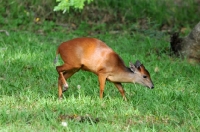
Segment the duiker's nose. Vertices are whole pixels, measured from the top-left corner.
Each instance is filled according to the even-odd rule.
[[[152,83],[151,86],[148,87],[151,89],[155,88],[154,87],[154,85]]]

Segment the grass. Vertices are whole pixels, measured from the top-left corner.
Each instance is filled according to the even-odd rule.
[[[187,60],[182,60],[169,56],[169,35],[159,31],[162,26],[169,26],[168,30],[177,30],[182,28],[186,28],[187,34],[191,29],[199,20],[199,15],[198,4],[196,0],[178,1],[169,2],[161,1],[138,1],[140,0],[113,3],[113,1],[94,1],[90,8],[86,8],[80,13],[73,13],[67,14],[53,13],[52,10],[56,2],[40,0],[42,1],[33,0],[24,2],[18,1],[4,1],[0,0],[0,20],[1,30],[7,30],[10,34],[8,37],[4,32],[0,32],[0,131],[6,132],[23,131],[105,131],[182,131],[200,131],[200,98],[199,81],[200,69],[199,65],[192,65],[187,63]],[[121,95],[112,83],[107,82],[103,100],[99,100],[99,89],[97,77],[92,73],[81,71],[72,76],[68,81],[70,88],[64,95],[64,100],[58,100],[57,93],[57,73],[53,62],[57,46],[62,42],[79,36],[90,36],[98,38],[104,41],[122,57],[126,65],[131,61],[140,60],[150,72],[153,81],[155,85],[155,89],[151,90],[137,84],[123,84],[128,100],[127,102],[123,101]],[[108,21],[103,22],[106,13]],[[62,64],[61,59],[57,65]],[[92,24],[88,22],[95,22]]]
[[[21,31],[16,32],[10,32],[10,36],[1,33],[0,40],[0,105],[0,131],[200,131],[200,116],[199,112],[200,108],[199,81],[200,67],[197,65],[190,65],[185,61],[174,58],[167,55],[169,46],[169,42],[167,40],[167,36],[163,36],[159,39],[155,37],[150,37],[135,33],[132,35],[112,35],[104,34],[94,36],[104,41],[118,53],[124,60],[127,65],[130,60],[134,62],[138,59],[144,64],[151,74],[155,87],[153,91],[139,85],[129,84],[124,84],[128,101],[123,101],[120,94],[113,84],[107,82],[103,100],[99,100],[99,90],[97,78],[94,74],[82,71],[77,73],[68,80],[70,88],[64,95],[64,100],[57,100],[57,73],[53,64],[56,48],[60,43],[80,35],[76,31],[67,35],[57,32],[51,32],[46,35],[41,35],[29,32]],[[63,126],[61,122],[66,122],[68,126]],[[99,119],[96,124],[95,119]],[[63,62],[60,60],[58,65]]]

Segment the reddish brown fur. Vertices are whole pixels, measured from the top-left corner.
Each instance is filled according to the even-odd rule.
[[[97,39],[93,38],[76,38],[63,43],[58,47],[57,54],[60,54],[61,57],[64,62],[65,63],[61,66],[57,66],[56,68],[59,74],[58,83],[59,98],[63,97],[62,96],[63,88],[62,90],[62,85],[64,85],[65,91],[68,87],[68,85],[66,81],[71,76],[80,69],[90,71],[96,74],[98,77],[99,82],[100,86],[100,98],[102,98],[105,84],[105,81],[108,80],[114,83],[122,95],[125,100],[125,92],[122,87],[121,82],[127,82],[138,83],[142,84],[151,88],[153,88],[153,84],[150,78],[149,72],[145,69],[143,65],[142,65],[137,69],[133,64],[132,67],[135,71],[131,73],[131,70],[125,66],[123,60],[109,47],[103,42]],[[143,78],[144,75],[147,76],[147,80]]]

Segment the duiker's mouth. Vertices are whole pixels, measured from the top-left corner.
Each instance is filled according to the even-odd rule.
[[[154,89],[154,85],[150,85],[152,86],[146,86],[150,89]]]
[[[154,89],[154,86],[152,86],[148,88],[153,89]]]

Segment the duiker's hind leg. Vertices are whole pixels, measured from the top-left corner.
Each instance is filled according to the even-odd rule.
[[[64,76],[65,80],[66,80],[71,77],[74,73],[78,71],[79,70],[74,69],[74,70],[64,72]],[[63,85],[62,93],[63,92],[65,92],[68,88],[69,87],[67,83],[67,87],[66,85]]]
[[[66,77],[66,79],[73,75],[77,70],[75,70],[75,68],[67,64],[65,64],[61,66],[57,66],[56,68],[59,75],[58,80],[58,94],[59,98],[62,98],[62,95],[63,91],[66,91],[68,87],[68,85],[65,79]]]

